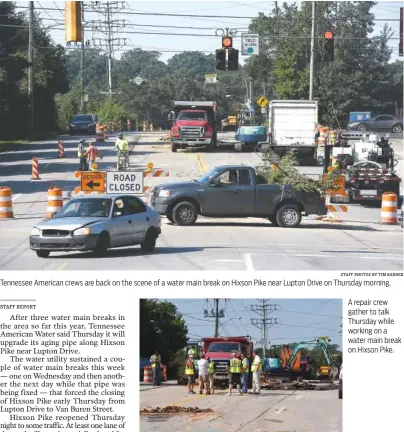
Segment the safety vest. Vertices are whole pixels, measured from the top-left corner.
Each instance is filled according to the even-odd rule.
[[[195,366],[193,360],[188,360],[185,365],[185,375],[194,375],[195,373]]]
[[[192,348],[188,351],[188,355],[194,355],[195,357],[196,353],[196,350]]]
[[[127,151],[129,146],[127,141],[125,140],[118,139],[116,142],[116,144],[120,151]]]
[[[238,374],[241,373],[241,360],[235,358],[230,361],[230,373]]]
[[[160,363],[161,361],[161,359],[159,355],[158,356],[154,355],[152,355],[151,360],[151,366],[153,369],[156,368],[157,363]]]
[[[212,362],[210,362],[208,366],[208,373],[209,375],[213,375],[215,372],[215,364]]]
[[[78,157],[81,158],[85,156],[86,151],[83,145],[81,143],[78,147]]]
[[[242,361],[242,372],[244,373],[248,373],[249,367],[249,360],[246,358],[245,357]]]
[[[252,372],[261,371],[262,369],[262,365],[263,361],[261,359],[260,363],[253,362],[252,367],[251,365],[251,370]]]

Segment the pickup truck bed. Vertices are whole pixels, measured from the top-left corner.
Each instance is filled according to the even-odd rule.
[[[291,228],[299,226],[303,215],[324,215],[328,212],[325,203],[325,199],[315,192],[299,192],[288,186],[261,184],[257,184],[257,177],[254,168],[243,166],[221,166],[215,168],[197,180],[184,183],[171,183],[158,186],[154,189],[151,199],[151,205],[158,211],[172,222],[178,225],[191,225],[196,222],[198,215],[219,218],[241,218],[252,217],[269,219],[274,225]]]

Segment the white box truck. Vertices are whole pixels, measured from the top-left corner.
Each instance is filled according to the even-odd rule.
[[[295,150],[299,159],[312,159],[317,160],[317,147],[316,138],[318,123],[318,101],[294,100],[274,100],[268,103],[268,121],[269,147],[281,156],[291,150]]]

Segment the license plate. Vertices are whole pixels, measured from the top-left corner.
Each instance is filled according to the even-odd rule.
[[[363,196],[377,196],[377,190],[360,190],[360,195]]]

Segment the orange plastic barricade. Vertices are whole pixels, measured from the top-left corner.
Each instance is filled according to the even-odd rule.
[[[96,130],[96,141],[100,142],[104,142],[105,138],[104,137],[104,127],[100,125],[97,125]]]
[[[56,213],[60,211],[63,206],[63,195],[62,190],[60,187],[56,186],[51,186],[48,190],[48,197],[47,210],[46,217],[48,218],[52,218]]]
[[[40,180],[39,173],[39,161],[37,157],[34,157],[32,160],[32,176],[31,180]]]
[[[12,191],[10,187],[6,186],[1,186],[0,189],[0,219],[8,219],[13,218],[12,196]]]
[[[398,223],[397,212],[397,194],[390,192],[385,192],[382,197],[381,218],[380,223],[385,224],[394,225]]]
[[[62,140],[59,140],[58,143],[58,158],[62,158],[66,157],[64,155],[64,144]]]
[[[153,377],[152,370],[151,366],[145,366],[144,369],[144,380],[142,380],[146,383],[152,383],[153,381]]]
[[[318,142],[320,146],[325,146],[326,142],[326,129],[324,128],[320,128],[320,134]]]

